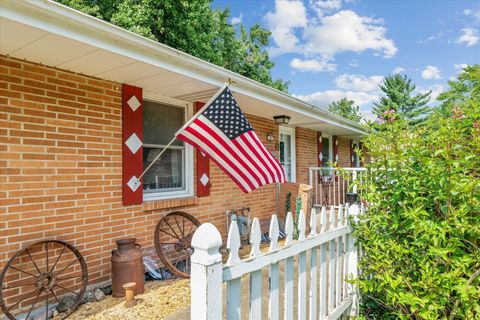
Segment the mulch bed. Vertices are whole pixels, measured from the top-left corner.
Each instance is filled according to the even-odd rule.
[[[145,292],[135,297],[139,302],[136,306],[129,308],[124,307],[125,298],[114,298],[110,295],[103,300],[98,302],[89,302],[79,307],[72,315],[67,318],[70,320],[114,320],[163,319],[173,314],[178,310],[182,309],[190,305],[190,284],[188,279],[176,279],[178,280],[156,281],[145,282]]]
[[[140,319],[144,320],[155,319],[164,319],[174,314],[178,311],[189,307],[190,303],[190,283],[189,279],[173,279],[175,280],[153,281],[149,281],[145,283],[145,292],[135,297],[138,301],[137,305],[131,308],[124,307],[125,298],[114,298],[109,294],[104,300],[97,302],[88,302],[80,306],[72,315],[67,318],[70,320],[135,320]],[[250,245],[246,244],[239,250],[239,254],[242,259],[247,258],[251,249]],[[268,243],[261,243],[261,249],[262,253],[268,251]],[[224,263],[228,257],[228,253],[224,252],[223,257]],[[283,240],[280,240],[279,246],[283,246]],[[53,319],[60,319],[61,315]]]

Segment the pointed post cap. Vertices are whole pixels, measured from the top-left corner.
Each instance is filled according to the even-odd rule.
[[[194,252],[191,258],[191,262],[198,263],[204,265],[208,265],[216,263],[221,261],[222,257],[219,251],[222,244],[222,238],[217,228],[213,224],[209,223],[204,223],[196,230],[192,238],[191,244],[194,250]]]
[[[354,221],[358,221],[358,216],[360,215],[361,211],[361,209],[358,204],[354,203],[355,204],[350,205],[348,209],[348,216],[351,216]]]

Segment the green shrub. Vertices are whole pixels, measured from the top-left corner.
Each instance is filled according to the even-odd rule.
[[[360,275],[357,283],[362,293],[362,305],[363,317],[367,319],[480,319],[480,103],[478,99],[471,98],[453,107],[449,116],[439,112],[433,115],[421,126],[411,127],[396,118],[394,112],[385,114],[385,121],[376,132],[371,133],[364,142],[372,161],[368,164],[369,178],[360,188],[363,192],[362,199],[368,206],[368,210],[354,227],[362,253],[360,260]]]

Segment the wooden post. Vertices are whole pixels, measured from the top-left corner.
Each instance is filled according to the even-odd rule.
[[[205,223],[200,226],[193,235],[192,242],[192,246],[194,249],[194,253],[191,258],[191,279],[190,283],[191,289],[191,315],[200,320],[218,320],[222,319],[222,257],[219,251],[222,241],[221,235],[214,225],[209,223]]]
[[[348,239],[348,276],[351,278],[356,279],[358,276],[358,250],[356,246],[356,238],[349,234],[347,235]],[[359,314],[359,301],[358,290],[353,284],[349,284],[349,294],[351,295],[352,303],[350,310],[349,316],[357,318]],[[350,216],[355,220],[357,220],[360,213],[360,207],[356,204],[351,204],[348,209],[348,216]]]
[[[306,320],[307,304],[307,298],[306,294],[307,290],[307,283],[306,260],[306,251],[298,253],[298,311],[297,320]],[[299,234],[298,241],[301,242],[306,240],[306,234],[305,236],[306,228],[306,221],[304,211],[300,210],[298,221],[298,230]]]

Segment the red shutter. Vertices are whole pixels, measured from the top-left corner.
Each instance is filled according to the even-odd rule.
[[[211,182],[210,181],[209,158],[203,153],[200,150],[196,149],[196,168],[197,176],[196,180],[197,192],[197,197],[205,197],[210,195]],[[195,112],[199,111],[205,104],[201,102],[195,102],[194,105]]]
[[[333,157],[333,161],[338,163],[336,164],[338,165],[339,156],[338,151],[338,137],[334,135],[332,138],[333,148],[333,153],[334,153]]]
[[[140,176],[143,170],[143,148],[142,144],[143,138],[143,119],[142,115],[143,111],[142,92],[141,88],[123,84],[122,87],[122,158],[123,162],[122,171],[122,183],[123,205],[141,204],[143,200],[143,189],[141,185],[135,183],[136,179]]]
[[[355,166],[354,161],[354,153],[353,140],[350,140],[350,159],[351,167],[354,167]]]
[[[317,132],[317,155],[318,167],[322,167],[323,163],[323,156],[322,151],[323,153],[322,137],[322,133],[318,131]]]

